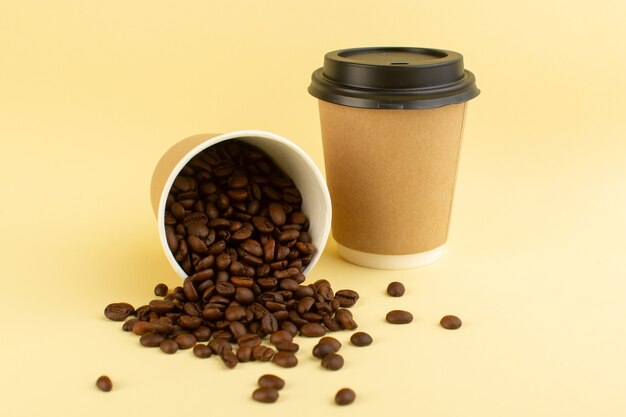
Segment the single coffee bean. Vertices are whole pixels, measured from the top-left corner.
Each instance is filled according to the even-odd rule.
[[[372,337],[368,334],[364,332],[355,332],[350,338],[350,340],[353,345],[361,347],[370,345],[373,341]]]
[[[335,352],[339,350],[341,348],[342,344],[335,338],[330,336],[327,336],[320,338],[318,343],[321,344],[329,343],[335,347]]]
[[[354,391],[352,389],[348,388],[343,388],[338,391],[335,396],[335,403],[339,405],[348,405],[352,403],[356,399],[356,395]]]
[[[139,320],[135,318],[131,319],[130,319],[124,322],[122,329],[124,331],[132,331],[133,326],[138,322],[139,322]]]
[[[275,345],[276,345],[277,342],[292,342],[293,340],[293,336],[292,334],[284,330],[279,330],[275,332],[270,336],[270,342]]]
[[[325,328],[321,324],[317,323],[308,323],[303,325],[300,329],[300,335],[307,337],[317,337],[324,336],[326,332]]]
[[[312,352],[313,356],[319,359],[322,359],[329,354],[334,353],[336,353],[338,349],[337,350],[336,345],[335,345],[331,343],[317,343],[319,344],[315,345]]]
[[[277,226],[281,226],[285,224],[286,220],[286,215],[284,210],[281,204],[275,203],[270,203],[268,208],[270,217],[273,223]]]
[[[191,348],[195,345],[197,341],[194,335],[190,333],[182,333],[175,337],[175,339],[174,339],[181,349],[187,349]]]
[[[226,366],[230,369],[231,369],[235,368],[238,363],[238,359],[235,353],[230,349],[226,349],[222,350],[221,358],[225,366]]]
[[[246,334],[242,335],[236,339],[239,346],[248,346],[252,347],[257,346],[261,344],[261,339],[257,334],[251,333]]]
[[[145,347],[158,347],[165,338],[163,335],[156,333],[147,333],[140,337],[140,344]]]
[[[387,290],[387,294],[393,297],[399,297],[403,296],[405,292],[405,288],[403,284],[399,282],[392,282],[388,285]]]
[[[164,313],[168,313],[174,310],[175,306],[175,305],[172,301],[162,300],[153,300],[149,302],[149,307],[151,311],[161,314]]]
[[[355,291],[347,289],[343,289],[345,290],[340,290],[335,293],[335,298],[339,300],[339,305],[342,307],[350,307],[354,306],[359,298],[359,294]]]
[[[297,335],[298,329],[295,324],[294,324],[290,321],[285,321],[281,324],[280,328],[286,331],[292,335],[293,336]]]
[[[387,322],[394,324],[407,324],[413,321],[413,316],[410,312],[402,310],[393,310],[387,313],[386,318]]]
[[[274,350],[266,346],[260,345],[253,347],[252,354],[252,355],[254,359],[262,362],[266,362],[270,360],[271,360],[275,353]]]
[[[283,341],[279,341],[275,343],[276,350],[281,351],[291,352],[296,353],[299,349],[299,345],[295,343],[291,342]]]
[[[246,310],[243,306],[233,305],[235,306],[231,306],[227,307],[224,313],[226,320],[231,321],[238,321],[246,317]]]
[[[209,327],[205,326],[200,326],[194,330],[193,334],[198,342],[205,342],[209,340],[212,333],[212,331]]]
[[[161,342],[159,346],[161,350],[165,353],[169,354],[173,354],[177,352],[179,348],[178,343],[171,339],[166,339]]]
[[[274,231],[275,227],[273,223],[268,219],[264,217],[260,216],[256,216],[252,218],[252,222],[255,228],[261,233],[271,233]]]
[[[278,390],[268,387],[260,387],[253,392],[252,397],[255,401],[265,403],[274,403],[278,399],[279,395]]]
[[[134,314],[135,310],[133,306],[127,303],[121,302],[119,303],[114,303],[107,305],[104,311],[104,316],[110,320],[117,321],[124,321],[129,316]]]
[[[224,339],[218,338],[213,338],[208,344],[208,346],[215,354],[220,355],[224,349],[232,349],[232,348],[229,342]]]
[[[250,346],[240,346],[236,353],[237,357],[237,358],[239,362],[247,362],[251,360],[252,360],[252,349],[254,349]]]
[[[344,360],[342,356],[336,353],[330,353],[322,358],[321,366],[329,370],[337,370],[343,367],[344,363]]]
[[[145,321],[139,321],[132,326],[132,332],[135,334],[139,336],[143,336],[144,334],[149,333],[154,331],[154,327],[152,323]]]
[[[281,378],[275,375],[269,374],[265,374],[258,378],[258,383],[259,387],[274,388],[272,389],[281,390],[285,385],[285,381]]]
[[[160,283],[156,285],[154,289],[154,294],[157,296],[163,297],[167,295],[168,291],[168,287],[167,285],[163,283]]]
[[[111,391],[112,387],[113,387],[111,379],[107,376],[103,375],[98,378],[96,382],[96,386],[102,391],[107,392]]]
[[[452,315],[446,315],[440,320],[440,324],[442,327],[446,329],[453,330],[460,328],[462,324],[462,322],[460,318],[456,316]]]
[[[358,327],[356,322],[354,321],[352,313],[346,309],[340,309],[336,311],[336,317],[344,329],[350,330],[354,330]]]
[[[297,358],[293,352],[282,351],[278,351],[278,352],[274,354],[272,361],[277,365],[281,367],[287,368],[291,368],[297,366],[298,362]]]

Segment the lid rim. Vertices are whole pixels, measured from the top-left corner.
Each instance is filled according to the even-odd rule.
[[[332,81],[323,76],[323,68],[319,68],[312,74],[311,81],[308,91],[311,95],[321,100],[336,104],[360,108],[382,109],[386,108],[393,109],[426,109],[440,107],[450,104],[456,104],[468,101],[478,96],[480,92],[475,83],[475,78],[472,72],[464,70],[464,77],[453,83],[426,87],[399,89],[367,88],[344,85]]]
[[[352,107],[369,108],[426,109],[470,100],[479,95],[480,91],[477,87],[473,73],[465,69],[462,55],[457,52],[440,49],[417,47],[365,47],[331,51],[325,54],[323,66],[313,72],[308,90],[310,94],[321,100]]]

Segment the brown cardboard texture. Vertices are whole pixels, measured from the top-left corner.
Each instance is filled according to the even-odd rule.
[[[467,102],[432,109],[418,110],[365,109],[338,105],[319,100],[319,105],[327,182],[330,191],[333,208],[332,232],[336,241],[345,247],[362,252],[386,255],[414,254],[437,248],[446,242]]]

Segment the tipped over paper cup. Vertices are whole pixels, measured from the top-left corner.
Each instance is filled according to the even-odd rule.
[[[170,248],[166,234],[166,209],[171,211],[172,201],[168,202],[168,197],[176,179],[190,161],[204,151],[212,147],[227,141],[236,141],[253,146],[265,153],[278,168],[292,181],[301,196],[301,210],[308,220],[308,232],[312,243],[316,249],[303,271],[305,275],[314,267],[323,251],[329,235],[331,226],[331,205],[328,190],[320,171],[312,160],[302,149],[292,142],[274,133],[257,130],[245,130],[219,134],[200,134],[185,139],[175,144],[162,156],[155,169],[151,184],[151,200],[153,209],[157,218],[159,237],[166,257],[174,270],[183,279],[189,275],[175,258],[175,255]]]
[[[473,74],[464,68],[462,55],[451,51],[420,48],[381,47],[340,50],[326,53],[323,67],[313,73],[309,93],[318,98],[327,182],[333,205],[332,231],[340,256],[355,264],[378,269],[403,269],[425,265],[435,261],[442,255],[447,238],[467,102],[479,94]]]

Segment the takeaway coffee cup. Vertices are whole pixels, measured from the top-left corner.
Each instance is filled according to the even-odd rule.
[[[436,261],[442,254],[447,237],[467,101],[479,95],[474,75],[464,68],[462,54],[445,50],[402,47],[375,47],[340,50],[326,53],[323,66],[314,72],[308,91],[319,100],[319,106],[327,182],[333,206],[332,230],[340,256],[356,264],[377,269],[399,269],[417,267]]]
[[[168,261],[176,273],[183,279],[187,277],[187,273],[182,269],[169,248],[165,232],[165,213],[168,195],[177,176],[190,160],[203,151],[219,143],[235,140],[257,147],[269,156],[273,161],[294,183],[302,195],[302,210],[309,220],[309,233],[316,250],[311,261],[303,272],[307,274],[315,265],[323,252],[331,227],[331,204],[329,194],[322,175],[313,161],[299,146],[289,140],[274,133],[258,130],[243,130],[219,134],[202,134],[191,136],[176,143],[161,157],[154,171],[151,183],[151,199],[153,210],[157,218],[158,231],[162,247]]]

